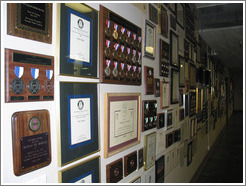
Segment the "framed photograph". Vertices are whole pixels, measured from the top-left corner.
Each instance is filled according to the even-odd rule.
[[[179,87],[185,87],[185,58],[184,58],[181,56],[179,56]]]
[[[158,25],[158,9],[154,6],[151,4],[149,4],[149,19],[153,22]]]
[[[52,14],[53,10],[52,3],[8,3],[7,6],[7,34],[15,36],[33,40],[51,44],[52,42]]]
[[[184,8],[183,4],[179,3],[177,3],[177,18],[176,16],[177,20],[177,22],[183,29],[184,27]]]
[[[144,66],[144,74],[145,90],[145,94],[147,95],[154,94],[154,86],[155,88],[154,81],[154,68],[146,66]]]
[[[58,160],[60,167],[68,163],[89,155],[99,150],[98,125],[98,112],[97,89],[97,83],[90,83],[60,82],[60,151]]]
[[[179,46],[178,47],[179,41],[177,33],[176,35],[171,29],[170,31],[170,65],[174,67],[179,68],[178,54],[178,50]]]
[[[162,156],[157,160],[156,159],[155,172],[155,183],[164,183],[165,167],[165,157],[164,155]]]
[[[153,132],[153,133],[146,135],[145,138],[144,155],[144,169],[145,171],[149,169],[150,168],[155,165],[156,149],[156,132]]]
[[[160,79],[156,79],[155,77],[154,82],[154,93],[155,97],[160,97]]]
[[[164,8],[164,7],[160,2],[159,7],[159,22],[160,24],[159,29],[159,33],[165,37],[168,38],[168,13],[166,8]]]
[[[97,156],[93,158],[81,163],[76,164],[72,166],[58,172],[58,177],[59,183],[100,183],[100,156]]]
[[[107,183],[116,183],[123,179],[123,161],[121,157],[120,159],[118,159],[111,163],[107,165],[106,166],[106,179]]]
[[[171,70],[171,104],[175,104],[179,102],[179,71],[173,68]]]
[[[150,21],[146,20],[145,21],[145,34],[144,51],[144,56],[149,58],[151,59],[155,59],[156,42],[156,28]]]
[[[170,98],[169,93],[170,95],[170,89],[169,82],[166,82],[162,81],[161,84],[160,95],[161,93],[161,109],[163,109],[169,107],[169,102]]]
[[[104,122],[105,126],[104,127],[105,131],[104,146],[104,157],[106,158],[113,155],[118,153],[135,145],[140,142],[140,117],[141,109],[140,111],[141,99],[141,93],[105,93],[105,109]]]
[[[97,64],[98,32],[98,11],[91,8],[86,5],[79,3],[62,3],[60,6],[60,69],[60,74],[64,75],[88,77],[97,77]],[[89,10],[85,12],[84,9]]]

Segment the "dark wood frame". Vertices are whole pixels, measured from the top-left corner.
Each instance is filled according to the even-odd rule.
[[[153,67],[144,66],[144,74],[145,90],[145,95],[149,95],[154,94],[154,69]],[[151,70],[151,74],[149,73]],[[150,82],[153,84],[148,83]]]
[[[186,61],[185,63],[185,58],[179,55],[179,73],[180,71],[179,78],[179,87],[185,87],[185,65]],[[182,77],[184,81],[182,83],[181,81]],[[181,71],[181,68],[183,68],[183,71]],[[180,73],[183,72],[183,74]]]
[[[160,90],[161,84],[160,83],[160,79],[155,78],[154,81],[154,93],[155,97],[160,97]]]
[[[110,163],[111,164],[106,165],[106,182],[109,183],[116,183],[121,180],[123,179],[123,160],[124,159],[120,158],[116,160],[115,161]],[[116,171],[119,171],[117,175],[114,176],[116,177],[111,177],[114,175],[111,175],[115,172],[110,170],[115,168],[119,169]]]
[[[170,65],[174,67],[179,68],[179,56],[178,52],[179,46],[179,40],[178,35],[171,30],[170,31]],[[176,36],[176,41],[177,51],[175,51],[175,52],[177,59],[177,64],[174,64],[173,61],[173,57],[174,57],[172,53],[173,49],[173,44],[172,44],[174,36],[175,38]]]
[[[159,6],[159,24],[160,22],[159,29],[159,34],[163,35],[164,37],[168,38],[168,33],[169,29],[168,24],[168,12],[166,8],[160,3]],[[167,24],[164,24],[165,23]]]
[[[137,170],[137,151],[135,151],[125,156],[124,157],[124,175],[125,177],[129,175],[136,170]],[[130,162],[128,161],[132,161],[130,160],[134,159],[134,163],[133,164]],[[129,167],[130,166],[132,167]]]

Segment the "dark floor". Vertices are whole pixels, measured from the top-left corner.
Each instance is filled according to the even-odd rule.
[[[243,183],[243,112],[234,112],[227,125],[214,145],[211,150],[208,156],[206,163],[202,166],[201,171],[196,178],[192,180],[192,182],[201,183]]]

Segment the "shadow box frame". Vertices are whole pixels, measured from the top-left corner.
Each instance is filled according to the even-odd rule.
[[[144,39],[144,57],[146,57],[150,59],[154,60],[156,56],[156,26],[149,21],[150,20],[145,19],[144,24],[144,28],[143,32],[144,31],[143,35],[145,36]],[[153,38],[149,38],[148,40],[151,39],[153,40],[153,49],[153,53],[148,52],[146,49],[148,47],[152,47],[152,46],[147,46],[146,40],[147,41],[147,36],[150,37],[148,31],[147,33],[148,29],[146,28],[150,27],[153,31]]]
[[[98,27],[99,19],[99,12],[92,8],[87,5],[79,3],[60,3],[57,8],[59,17],[58,26],[58,38],[60,47],[59,48],[59,55],[60,61],[59,74],[68,76],[83,77],[93,78],[97,79],[97,74],[98,46],[98,42],[99,38],[98,35],[99,25]],[[81,33],[83,29],[88,29],[82,32],[88,34],[88,41],[83,41],[82,43],[83,37],[76,40],[72,38],[71,33],[76,33],[72,30],[79,30]],[[86,45],[87,47],[84,52],[86,55],[82,56],[78,51],[73,51],[71,58],[71,51],[78,47],[78,44]],[[83,9],[90,9],[90,12],[83,12]],[[71,29],[71,25],[74,24]],[[78,21],[75,23],[76,19]]]
[[[160,95],[161,99],[161,103],[160,105],[161,109],[164,109],[169,107],[170,105],[170,83],[165,81],[161,81]],[[163,89],[166,88],[169,90],[166,90],[166,95],[164,95],[164,93]],[[167,102],[167,104],[163,104],[164,98]]]
[[[91,158],[83,162],[78,163],[72,166],[58,172],[58,182],[61,183],[100,183],[100,164],[101,158],[100,156],[96,156],[96,157]],[[87,182],[84,180],[88,180],[91,179],[91,182]]]
[[[178,52],[179,48],[179,37],[174,31],[170,30],[170,45],[169,43],[170,48],[169,52],[171,53],[169,53],[170,57],[170,66],[177,68],[179,68],[179,56]],[[176,59],[176,65],[175,62],[173,61],[175,57]],[[176,46],[176,51],[174,45],[174,43]],[[176,41],[174,40],[175,38],[176,40]]]
[[[107,158],[127,149],[139,143],[140,143],[140,136],[141,128],[140,123],[141,117],[140,119],[141,107],[141,93],[105,93],[104,98],[104,131],[104,158]],[[112,131],[111,131],[114,126],[114,131],[118,132],[115,130],[115,125],[114,120],[110,118],[111,112],[111,107],[112,109],[113,107],[112,112],[120,112],[119,108],[122,107],[125,109],[130,105],[126,105],[131,101],[135,101],[130,104],[134,105],[135,103],[134,102],[137,101],[136,105],[135,106],[137,110],[135,118],[136,119],[136,123],[134,124],[134,118],[133,121],[133,130],[123,134],[121,134],[120,135],[120,130],[116,137],[120,137],[123,136],[122,139],[118,138],[118,142],[116,139],[111,138],[111,135],[115,136],[115,134],[111,134]],[[123,104],[121,105],[117,105],[117,102]],[[124,140],[124,135],[128,134],[128,137],[125,136]],[[112,142],[112,146],[110,146],[110,142]],[[128,110],[132,110],[135,108],[132,108]],[[136,130],[135,133],[134,135],[134,130]],[[134,127],[136,124],[135,128]],[[132,137],[131,135],[132,132]],[[121,142],[119,141],[122,140]]]
[[[83,158],[99,151],[99,140],[98,117],[98,102],[97,83],[66,82],[60,82],[60,127],[58,151],[58,165],[61,167],[77,160]],[[83,130],[78,124],[79,122],[83,122],[86,124],[87,128],[83,125]],[[82,115],[84,121],[79,120]],[[79,133],[76,131],[84,131]]]

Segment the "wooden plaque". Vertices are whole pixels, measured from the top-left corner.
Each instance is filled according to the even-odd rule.
[[[116,183],[122,179],[123,179],[123,163],[122,158],[121,158],[117,160],[107,165],[106,164],[107,179],[107,183]]]
[[[9,49],[5,49],[5,102],[17,102],[40,101],[47,101],[54,100],[54,57],[39,54],[31,53]]]
[[[133,172],[137,169],[137,151],[135,151],[129,154],[124,157],[124,175],[125,177],[132,173]]]
[[[12,130],[13,152],[13,159],[14,175],[18,176],[42,167],[49,165],[51,161],[51,153],[50,130],[50,121],[49,112],[46,110],[36,110],[34,111],[29,111],[17,112],[12,115]]]
[[[15,36],[29,39],[47,43],[51,44],[52,42],[52,3],[8,3],[7,6],[7,34]]]
[[[151,67],[149,67],[145,66],[144,68],[144,72],[145,88],[145,94],[147,95],[154,94],[154,69]]]

